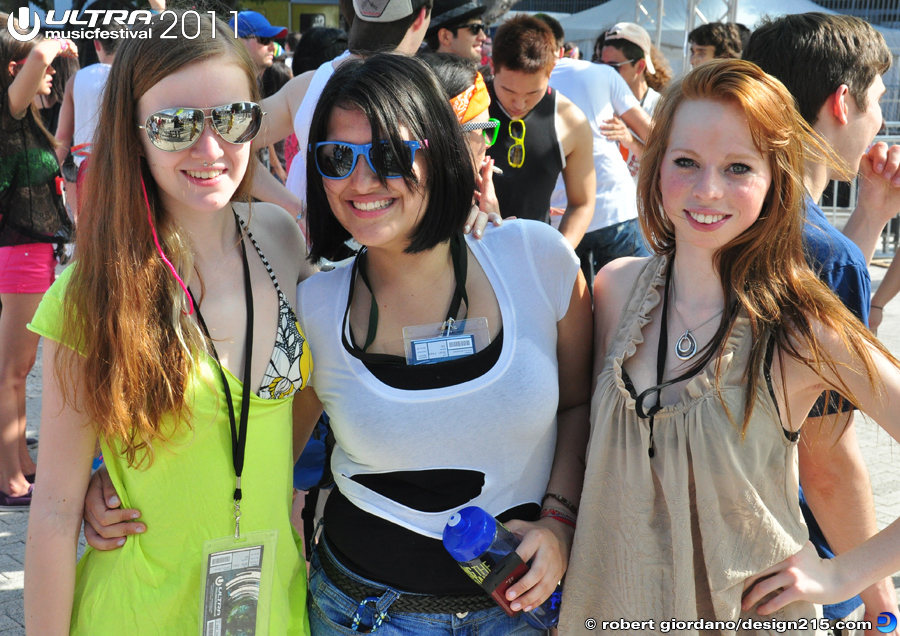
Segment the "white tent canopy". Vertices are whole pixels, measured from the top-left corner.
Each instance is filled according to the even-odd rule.
[[[585,51],[593,51],[593,43],[603,30],[619,22],[636,22],[636,0],[612,0],[606,3],[563,19],[561,23],[566,32],[566,41],[575,41]],[[682,59],[686,37],[685,28],[687,21],[687,0],[667,0],[664,6],[664,12],[661,48],[677,73],[682,70]],[[809,0],[738,0],[736,21],[752,28],[762,15],[776,16],[791,13],[819,12],[834,13]],[[726,11],[726,5],[720,0],[701,0],[698,6],[699,11],[709,22],[718,20]],[[639,22],[654,36],[655,27],[645,19]]]
[[[566,32],[566,40],[576,42],[589,60],[593,50],[593,43],[602,31],[619,22],[639,22],[654,37],[655,27],[644,14],[641,20],[636,20],[637,4],[634,0],[611,0],[606,3],[582,12],[574,14],[560,20]],[[660,49],[669,61],[676,74],[681,73],[686,47],[687,0],[665,0]],[[809,0],[738,0],[736,21],[752,29],[761,17],[810,12],[835,13]],[[881,32],[894,54],[894,64],[884,78],[888,90],[882,102],[885,119],[889,121],[900,119],[900,30],[874,27]],[[718,20],[728,10],[723,0],[701,0],[698,6],[699,12],[709,21]],[[655,14],[648,17],[655,19]]]

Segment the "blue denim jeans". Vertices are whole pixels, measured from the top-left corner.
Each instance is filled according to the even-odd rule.
[[[643,241],[637,219],[633,219],[587,233],[575,250],[581,261],[582,268],[590,289],[592,289],[594,277],[599,270],[608,263],[620,257],[631,256],[641,257],[650,255]]]
[[[399,591],[357,576],[335,561],[336,566],[345,574],[355,580],[370,586],[385,590],[377,600],[360,607],[360,599],[353,599],[344,594],[325,574],[320,563],[320,551],[328,549],[323,536],[313,551],[310,566],[308,604],[311,636],[352,635],[371,632],[390,636],[540,636],[547,633],[532,628],[519,616],[510,619],[500,607],[463,614],[433,614],[391,613],[390,605],[401,595]],[[354,618],[358,611],[359,623],[357,629],[353,629]],[[373,630],[379,614],[384,614],[378,628]]]

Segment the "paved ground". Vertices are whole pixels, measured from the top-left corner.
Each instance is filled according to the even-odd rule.
[[[24,566],[24,551],[27,529],[28,514],[0,512],[0,636],[24,636],[23,598]],[[900,460],[900,446],[875,424],[858,415],[856,420],[860,445],[867,462],[873,484],[878,522],[882,528],[900,516],[900,471],[896,468]],[[41,392],[40,387],[41,362],[39,354],[38,361],[29,378],[27,393],[28,436],[39,436]],[[895,355],[900,357],[900,299],[886,307],[884,323],[879,332],[880,338]],[[885,268],[874,266],[870,269],[874,288],[884,275]],[[900,575],[894,577],[895,586],[900,586]]]

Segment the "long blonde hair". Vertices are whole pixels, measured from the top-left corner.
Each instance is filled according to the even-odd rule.
[[[74,346],[57,359],[57,375],[66,383],[75,369],[85,389],[77,402],[102,436],[119,441],[130,465],[152,464],[154,440],[165,442],[172,431],[161,431],[162,418],[168,414],[190,426],[185,394],[195,355],[207,349],[206,341],[193,317],[186,315],[187,299],[155,247],[142,188],[143,181],[162,249],[185,280],[194,267],[189,241],[165,211],[138,137],[137,106],[139,99],[159,81],[186,66],[217,57],[227,57],[245,72],[253,101],[260,99],[253,64],[242,43],[235,39],[225,24],[193,11],[178,15],[187,33],[200,32],[198,38],[161,39],[162,30],[157,17],[150,26],[153,37],[128,39],[120,48],[109,75],[81,200],[89,202],[80,216],[76,249],[78,258],[66,294],[64,304],[64,341]],[[233,198],[248,200],[253,162]]]
[[[845,372],[860,373],[843,365],[821,347],[815,332],[817,322],[834,332],[860,365],[874,391],[880,381],[868,347],[877,349],[896,365],[900,364],[817,276],[807,264],[802,244],[806,190],[802,180],[806,158],[826,163],[846,173],[846,166],[791,106],[794,100],[782,84],[751,63],[738,60],[715,60],[697,67],[683,78],[670,84],[657,108],[641,165],[638,202],[642,231],[655,253],[673,255],[676,248],[674,229],[665,212],[659,185],[660,171],[669,141],[669,135],[677,110],[691,100],[712,100],[739,106],[746,117],[755,146],[769,164],[772,180],[759,217],[751,227],[716,252],[715,259],[727,308],[737,304],[749,317],[753,343],[747,371],[746,398],[742,430],[749,423],[769,336],[782,351],[821,375],[826,368],[839,378]],[[735,323],[724,319],[713,342],[725,342]],[[841,379],[836,387],[844,398],[856,403],[856,398]]]

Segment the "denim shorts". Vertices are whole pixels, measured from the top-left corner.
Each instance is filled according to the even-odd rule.
[[[313,550],[310,566],[309,577],[308,611],[312,636],[351,635],[362,633],[377,633],[386,636],[542,636],[547,632],[532,629],[520,616],[509,618],[500,607],[462,614],[424,614],[392,612],[390,606],[401,595],[399,591],[356,575],[332,558],[339,569],[349,577],[363,584],[385,590],[377,600],[360,607],[360,599],[353,599],[343,593],[325,574],[321,565],[319,551],[328,549],[323,536]],[[357,627],[353,628],[355,618],[359,619]]]

